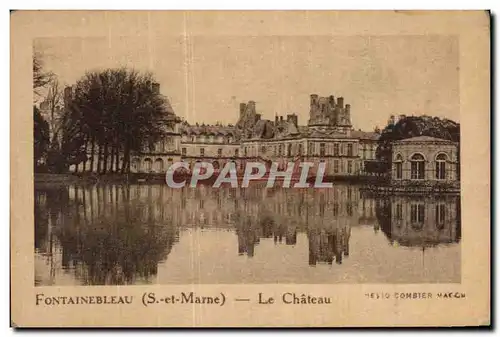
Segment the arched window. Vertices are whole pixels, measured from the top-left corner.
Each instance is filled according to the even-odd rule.
[[[219,162],[217,161],[213,161],[212,165],[213,165],[214,170],[219,170],[220,166],[219,167]]]
[[[446,164],[447,158],[446,154],[442,153],[436,156],[436,179],[441,180],[447,179],[446,178]]]
[[[152,160],[150,158],[146,158],[144,161],[144,165],[146,172],[150,172],[152,168]]]
[[[395,169],[395,179],[402,179],[402,171],[403,159],[401,155],[399,154],[398,154],[395,159],[394,163]]]
[[[155,168],[154,166],[156,172],[163,172],[164,170],[164,163],[162,159],[161,158],[157,158],[159,159],[156,159],[154,164]]]
[[[422,154],[418,153],[414,154],[410,157],[411,165],[411,179],[420,180],[425,178],[425,159]]]

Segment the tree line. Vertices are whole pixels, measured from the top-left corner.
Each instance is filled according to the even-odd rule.
[[[34,148],[35,170],[57,173],[67,172],[70,165],[86,163],[86,167],[97,168],[96,172],[103,174],[113,172],[126,173],[130,172],[131,153],[150,147],[165,136],[165,119],[175,117],[167,111],[167,100],[160,93],[152,74],[124,68],[87,72],[70,88],[62,89],[55,75],[43,71],[43,64],[35,54],[33,65],[33,82],[35,96],[39,95],[40,89],[45,89],[44,106],[41,110],[34,105]],[[40,110],[46,111],[44,117]]]

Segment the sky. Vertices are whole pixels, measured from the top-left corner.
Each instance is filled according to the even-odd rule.
[[[121,36],[115,33],[104,37],[44,38],[34,40],[34,49],[42,54],[45,68],[55,73],[61,82],[68,85],[74,84],[86,71],[125,66],[142,71],[151,71],[160,85],[160,91],[169,98],[176,114],[193,123],[235,123],[239,115],[239,102],[256,101],[256,111],[272,121],[275,115],[298,114],[300,125],[307,124],[310,94],[342,96],[346,104],[351,104],[351,119],[354,128],[370,131],[376,126],[384,127],[390,115],[429,115],[449,118],[459,122],[459,50],[456,36],[439,35],[375,36],[338,36],[332,35],[302,36],[154,35]]]

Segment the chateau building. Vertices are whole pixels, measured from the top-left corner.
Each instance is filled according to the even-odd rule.
[[[336,99],[332,96],[323,97],[313,94],[310,101],[310,118],[307,125],[300,125],[297,114],[291,113],[285,116],[276,116],[274,121],[264,119],[256,110],[255,101],[240,104],[238,123],[234,125],[191,125],[186,122],[179,123],[176,128],[167,138],[168,144],[179,144],[178,152],[172,153],[158,152],[159,156],[152,152],[136,153],[133,160],[132,172],[150,172],[161,173],[166,171],[166,165],[180,159],[192,165],[200,161],[211,161],[216,171],[230,161],[235,162],[237,169],[242,170],[248,161],[278,162],[280,168],[285,168],[288,162],[307,161],[316,163],[326,162],[327,175],[355,175],[364,173],[364,161],[374,159],[379,134],[375,132],[366,132],[353,130],[350,117],[350,104],[345,105],[342,96]],[[315,174],[314,167],[309,174]]]
[[[392,145],[392,181],[395,183],[403,183],[411,181],[438,182],[455,182],[459,180],[457,169],[459,164],[459,152],[458,143],[447,140],[426,136],[419,136],[394,142]]]
[[[344,97],[322,97],[311,93],[309,117],[306,125],[300,125],[297,113],[289,113],[285,116],[276,115],[274,121],[263,119],[261,114],[257,113],[255,101],[240,104],[238,122],[234,125],[197,125],[192,125],[178,117],[166,98],[166,112],[163,122],[165,137],[158,142],[146,146],[140,151],[132,154],[130,171],[134,173],[164,173],[172,163],[179,161],[187,162],[191,169],[196,162],[207,161],[212,163],[216,172],[228,162],[235,162],[238,171],[244,170],[246,162],[260,161],[264,163],[277,162],[280,169],[285,169],[290,162],[307,161],[315,164],[308,173],[314,175],[319,163],[326,162],[326,176],[351,176],[368,174],[365,169],[365,163],[375,160],[380,131],[368,132],[353,129],[351,121],[351,104],[344,104]],[[451,141],[425,136],[420,136],[399,141],[393,142],[391,178],[393,182],[404,183],[413,180],[426,181],[451,182],[459,180],[459,155],[458,144]],[[85,162],[70,167],[70,171],[87,172],[97,172],[97,160],[90,160],[91,152]],[[65,106],[71,103],[72,90],[70,86],[64,90]],[[112,171],[117,163],[109,161],[108,167]],[[160,92],[159,84],[153,83],[153,90]],[[47,109],[43,106],[45,115]]]

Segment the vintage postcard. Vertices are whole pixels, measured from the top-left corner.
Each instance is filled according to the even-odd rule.
[[[480,11],[18,11],[11,14],[11,297],[12,325],[18,327],[347,327],[490,326],[490,12]]]

